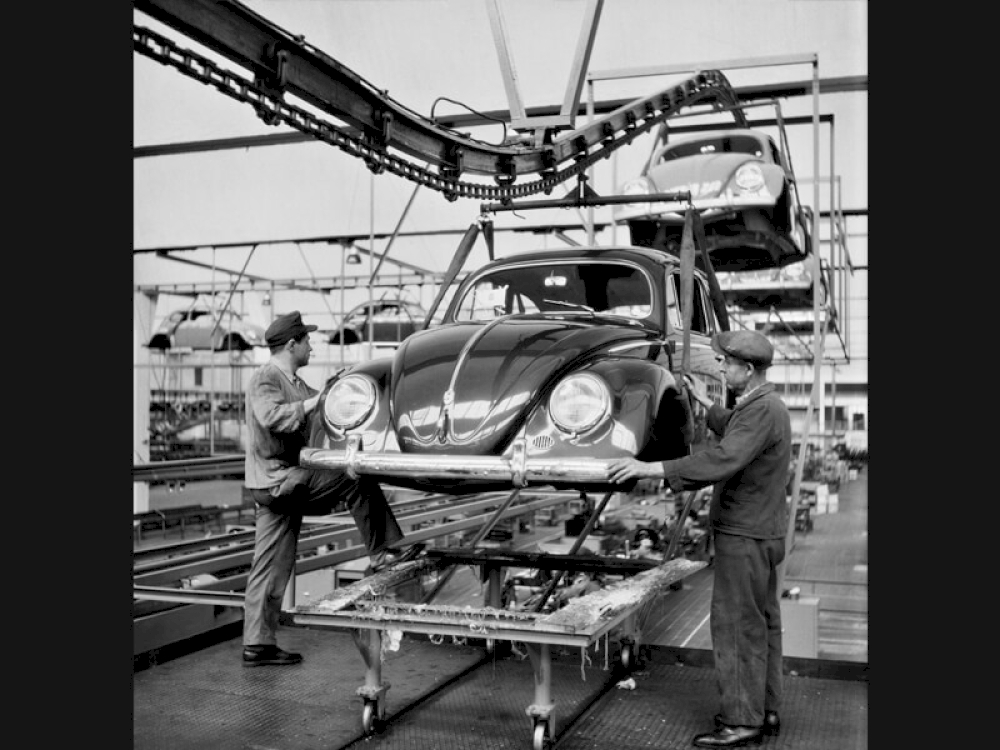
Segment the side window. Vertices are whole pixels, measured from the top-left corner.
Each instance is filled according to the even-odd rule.
[[[695,292],[694,296],[696,300],[700,300],[700,303],[696,302],[696,309],[701,309],[702,313],[702,327],[698,329],[707,335],[711,335],[715,333],[717,329],[714,311],[707,285],[702,279],[695,279]]]
[[[695,277],[693,285],[691,331],[711,335],[714,331],[714,326],[711,322],[710,308],[706,307],[707,295],[703,287],[701,280]],[[671,274],[667,292],[668,317],[671,325],[678,330],[683,330],[683,320],[680,302],[681,296],[680,274],[678,272]]]
[[[682,321],[682,316],[680,306],[680,285],[678,273],[672,273],[667,281],[666,297],[667,303],[667,315],[669,324],[671,328],[678,331],[683,330]]]

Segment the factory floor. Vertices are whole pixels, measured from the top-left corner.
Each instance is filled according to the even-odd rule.
[[[243,669],[239,634],[133,673],[133,737],[136,750],[250,749],[293,750],[377,749],[400,750],[533,748],[539,740],[527,711],[533,701],[535,671],[523,652],[484,649],[481,642],[405,634],[395,650],[386,650],[381,675],[390,686],[385,695],[385,717],[374,732],[363,731],[363,701],[356,690],[365,682],[365,662],[349,631],[284,626],[280,638],[284,647],[303,652],[305,661],[296,666]],[[712,578],[710,566],[687,578],[682,588],[663,597],[642,616],[643,645],[631,670],[624,673],[615,659],[618,645],[612,637],[588,649],[553,647],[551,656],[554,750],[610,750],[690,747],[692,735],[708,730],[718,704],[707,617]],[[813,530],[798,533],[786,567],[785,588],[799,588],[801,599],[819,599],[819,649],[817,658],[786,656],[782,735],[765,739],[765,747],[826,750],[867,749],[868,704],[867,585],[867,466],[856,479],[840,484],[836,511],[814,516]]]

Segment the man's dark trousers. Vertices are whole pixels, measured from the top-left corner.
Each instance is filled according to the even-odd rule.
[[[721,698],[721,719],[724,724],[736,726],[762,726],[765,711],[780,711],[782,691],[782,660],[781,613],[777,587],[777,569],[785,555],[785,539],[761,540],[737,535],[715,532],[714,576],[710,623],[715,665]]]
[[[251,489],[251,494],[257,504],[254,556],[245,591],[243,645],[275,645],[283,596],[294,569],[298,539],[303,515],[324,515],[343,505],[349,509],[369,554],[394,545],[403,539],[403,533],[379,484],[369,476],[354,480],[344,473],[295,467],[283,483],[278,497],[272,497],[268,489]]]

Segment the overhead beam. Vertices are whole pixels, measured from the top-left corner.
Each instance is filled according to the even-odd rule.
[[[221,78],[218,65],[192,50],[181,50],[173,41],[148,29],[133,27],[133,48],[256,107],[258,114],[268,123],[283,122],[365,158],[376,171],[386,169],[458,197],[512,197],[545,191],[551,182],[561,182],[579,172],[585,162],[621,146],[685,107],[736,104],[734,91],[720,71],[701,71],[689,80],[654,95],[628,103],[625,107],[547,144],[533,148],[518,144],[491,144],[468,137],[404,107],[332,57],[236,1],[190,0],[134,0],[133,7],[251,72],[254,82],[233,86],[242,79],[231,71]],[[365,135],[348,143],[343,132],[329,122],[320,123],[283,100],[288,93]],[[461,173],[496,176],[505,184],[490,186],[458,184]],[[390,152],[395,149],[440,170],[435,176],[398,161]],[[546,174],[529,186],[512,186],[518,175]]]
[[[304,291],[322,293],[371,287],[382,288],[441,283],[444,277],[443,273],[401,275],[385,276],[369,284],[368,277],[326,277],[316,278],[309,286],[304,286],[299,279],[275,279],[269,282],[269,290],[280,291]],[[212,289],[210,282],[181,282],[172,284],[161,283],[138,285],[134,289],[139,292],[150,293],[171,294],[175,296],[193,296],[210,293]],[[235,285],[234,292],[262,291],[250,282],[241,281]]]
[[[301,133],[279,133],[260,135],[141,146],[133,148],[133,158],[140,158],[191,153],[317,142],[314,137]],[[803,96],[811,93],[812,81],[798,81],[787,83],[740,87],[734,89],[741,102],[748,102],[763,99]],[[435,116],[436,121],[444,127],[456,128],[496,125],[497,121],[510,122],[512,113],[508,110],[493,110],[476,114],[462,114]],[[850,76],[846,77],[821,79],[821,94],[868,91],[868,76]],[[559,116],[560,108],[554,105],[527,108],[525,117],[530,120]],[[595,115],[604,115],[619,109],[632,101],[631,99],[614,99],[594,103]],[[672,132],[692,131],[711,128],[693,125],[673,127]],[[586,115],[586,103],[577,108],[577,116]],[[750,126],[762,126],[771,121],[753,121]],[[796,124],[795,120],[812,118],[786,118],[786,124]],[[833,116],[823,115],[821,121]]]
[[[133,254],[152,253],[161,254],[210,248],[221,249],[238,247],[307,243],[353,244],[362,252],[368,251],[355,243],[374,237],[374,239],[386,239],[392,236],[391,232],[331,235],[249,242],[237,242],[191,245],[142,248],[133,248]],[[496,227],[495,231],[538,234],[581,229],[581,224],[567,224],[548,224],[541,226]],[[426,230],[397,233],[398,237],[453,236],[464,235],[467,229],[444,229],[442,230]],[[606,222],[595,225],[601,229],[611,225]],[[400,261],[388,257],[388,261],[403,265]],[[411,266],[422,272],[430,272]]]
[[[737,69],[789,65],[814,64],[818,61],[817,53],[805,53],[751,58],[736,58],[714,61],[705,61],[596,71],[588,74],[588,80],[608,80],[688,73],[708,69]]]

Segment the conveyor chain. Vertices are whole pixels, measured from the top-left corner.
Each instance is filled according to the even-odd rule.
[[[200,0],[180,4],[171,0],[142,0],[136,7],[255,72],[254,79],[225,69],[209,59],[144,27],[133,26],[134,51],[174,68],[236,100],[253,106],[259,117],[270,124],[283,123],[363,160],[374,173],[389,172],[442,193],[448,200],[463,198],[509,202],[513,199],[552,191],[557,185],[584,173],[589,167],[684,108],[699,103],[732,108],[736,122],[745,122],[737,96],[720,71],[702,71],[683,83],[625,105],[606,116],[540,146],[490,144],[442,126],[407,109],[328,56],[236,3],[205,4]],[[289,92],[346,124],[336,125],[283,100]],[[496,184],[460,180],[462,173],[492,176]],[[539,179],[517,183],[525,174],[538,174]]]

